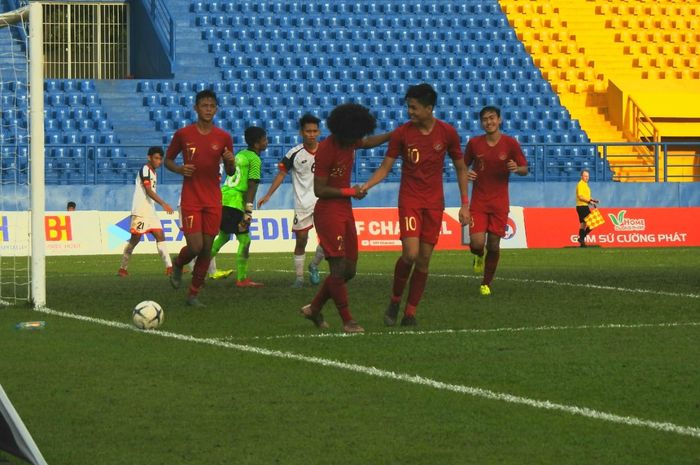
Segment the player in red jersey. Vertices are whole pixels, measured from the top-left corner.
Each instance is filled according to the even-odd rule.
[[[355,149],[376,147],[387,141],[390,133],[364,138],[375,130],[376,121],[367,108],[351,103],[337,106],[328,117],[327,122],[331,135],[319,144],[317,149],[314,182],[314,192],[318,198],[314,210],[314,221],[319,240],[329,264],[330,274],[324,281],[311,303],[301,308],[302,315],[313,322],[319,328],[328,328],[321,311],[325,303],[332,298],[343,321],[344,332],[353,333],[364,332],[363,328],[355,322],[349,309],[346,282],[355,277],[358,254],[357,235],[350,197],[361,199],[367,194],[357,185],[350,187],[350,182],[353,169]]]
[[[415,313],[426,284],[430,259],[439,237],[444,207],[443,174],[445,154],[449,154],[455,166],[462,203],[458,219],[464,224],[469,223],[469,211],[467,197],[467,169],[463,159],[459,137],[454,127],[434,117],[433,112],[437,99],[437,92],[428,84],[424,83],[409,87],[405,96],[410,121],[396,129],[392,134],[386,155],[381,165],[363,186],[363,190],[368,190],[386,177],[399,156],[403,161],[398,203],[400,234],[402,245],[402,253],[395,265],[391,299],[384,316],[386,326],[395,326],[404,289],[410,277],[409,292],[401,326],[413,326],[417,324]]]
[[[173,263],[173,271],[170,277],[171,285],[177,289],[181,284],[183,266],[196,257],[187,303],[192,306],[204,306],[196,297],[205,279],[211,257],[212,241],[219,231],[222,208],[219,167],[223,158],[226,174],[233,175],[235,171],[232,136],[227,132],[213,125],[213,119],[217,111],[217,96],[212,90],[203,90],[196,94],[194,109],[198,117],[197,122],[176,131],[166,153],[166,169],[184,176],[180,205],[180,220],[186,243]],[[176,164],[175,159],[182,151],[184,164],[180,165]]]
[[[527,162],[518,141],[500,131],[501,119],[499,107],[487,106],[480,111],[480,121],[485,134],[470,139],[465,149],[465,163],[472,168],[468,171],[468,179],[473,182],[471,205],[470,249],[474,257],[474,272],[483,275],[480,291],[482,295],[491,295],[490,285],[495,273],[500,255],[500,239],[505,236],[509,209],[509,200],[508,187],[510,172],[523,176],[528,174]],[[484,259],[484,246],[486,246],[486,253]]]

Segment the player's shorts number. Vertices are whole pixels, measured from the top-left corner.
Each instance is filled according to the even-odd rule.
[[[189,227],[191,229],[193,225],[194,217],[192,214],[191,216],[187,216],[185,219],[188,225],[188,229]]]
[[[338,235],[337,237],[338,245],[338,251],[341,251],[345,249],[344,244],[344,238],[342,235]]]
[[[138,221],[136,225],[136,230],[139,231],[143,231],[145,223],[142,221]]]
[[[408,217],[404,217],[405,225],[405,230],[410,231],[415,231],[417,226],[416,218],[412,216]]]

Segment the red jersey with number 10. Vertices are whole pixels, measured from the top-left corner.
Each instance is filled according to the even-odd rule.
[[[519,144],[517,140],[502,133],[500,138],[494,146],[489,145],[485,135],[478,136],[469,140],[465,150],[465,162],[468,167],[473,164],[472,170],[476,172],[477,178],[473,183],[471,209],[475,211],[488,212],[509,212],[509,200],[508,185],[510,172],[507,167],[508,160],[513,160],[519,166],[527,166],[527,162]]]
[[[402,157],[401,177],[398,206],[406,208],[417,208],[444,209],[443,176],[445,153],[449,154],[452,160],[462,159],[462,154],[459,137],[454,127],[436,118],[433,128],[429,134],[424,134],[410,121],[393,131],[389,143],[386,156],[394,158]]]
[[[190,164],[197,167],[191,177],[184,176],[180,205],[186,207],[204,207],[221,206],[220,172],[219,168],[223,153],[226,148],[233,152],[233,144],[231,134],[217,127],[213,127],[208,134],[201,134],[195,123],[176,131],[166,153],[166,158],[174,160],[181,151],[184,164]]]

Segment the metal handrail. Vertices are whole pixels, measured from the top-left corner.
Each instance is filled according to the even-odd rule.
[[[571,181],[577,179],[581,169],[589,169],[592,182],[643,180],[650,182],[671,181],[680,177],[700,181],[700,153],[695,155],[691,163],[676,163],[678,156],[669,153],[669,148],[690,147],[697,151],[697,143],[646,142],[642,143],[537,144],[521,144],[530,164],[530,176],[513,178],[520,182],[538,182]],[[46,170],[47,182],[52,183],[96,184],[109,183],[131,183],[140,163],[144,163],[147,146],[123,144],[47,144],[46,164],[52,163],[51,168]],[[609,147],[648,147],[654,155],[654,161],[646,167],[653,168],[654,174],[618,176],[614,175],[607,161]],[[263,181],[269,183],[276,173],[276,164],[294,143],[282,144],[271,144],[263,156]],[[358,150],[353,175],[356,180],[365,180],[379,163],[365,163],[369,160],[376,162],[383,157],[384,149],[375,150],[371,159],[364,150]],[[692,174],[668,176],[667,168],[687,168]],[[161,183],[175,182],[176,176],[162,169]],[[52,156],[60,148],[64,149],[65,156],[60,158]],[[622,164],[617,167],[639,167],[639,164]],[[389,178],[398,181],[398,169]],[[448,165],[445,171],[451,176],[453,167]],[[118,177],[107,176],[103,172],[118,173]],[[76,153],[76,148],[81,148],[78,158],[70,155]],[[659,165],[664,167],[663,175],[659,173]]]

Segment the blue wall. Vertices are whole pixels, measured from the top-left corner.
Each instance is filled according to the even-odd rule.
[[[700,207],[700,183],[611,183],[591,183],[591,189],[594,197],[600,199],[602,207],[628,208],[637,207]],[[134,185],[94,185],[92,186],[47,186],[46,209],[50,211],[58,211],[65,210],[67,201],[72,200],[76,202],[79,210],[130,211]],[[530,207],[569,207],[574,205],[575,182],[563,182],[531,183],[519,182],[510,185],[511,205]],[[354,204],[359,207],[395,206],[397,201],[398,183],[382,183],[372,189],[366,198]],[[286,183],[279,188],[265,208],[270,209],[293,208],[292,184]],[[28,209],[28,193],[24,190],[17,190],[16,196],[4,195],[1,207],[5,210],[21,210]],[[158,193],[174,207],[179,197],[180,186],[173,184],[159,186]],[[456,183],[445,185],[446,201],[448,207],[455,207],[460,204]],[[258,190],[258,199],[267,191],[269,184],[261,184]],[[17,202],[22,208],[15,208]]]
[[[145,9],[141,0],[130,1],[130,56],[130,70],[132,75],[138,78],[173,78],[171,64],[161,42]]]

